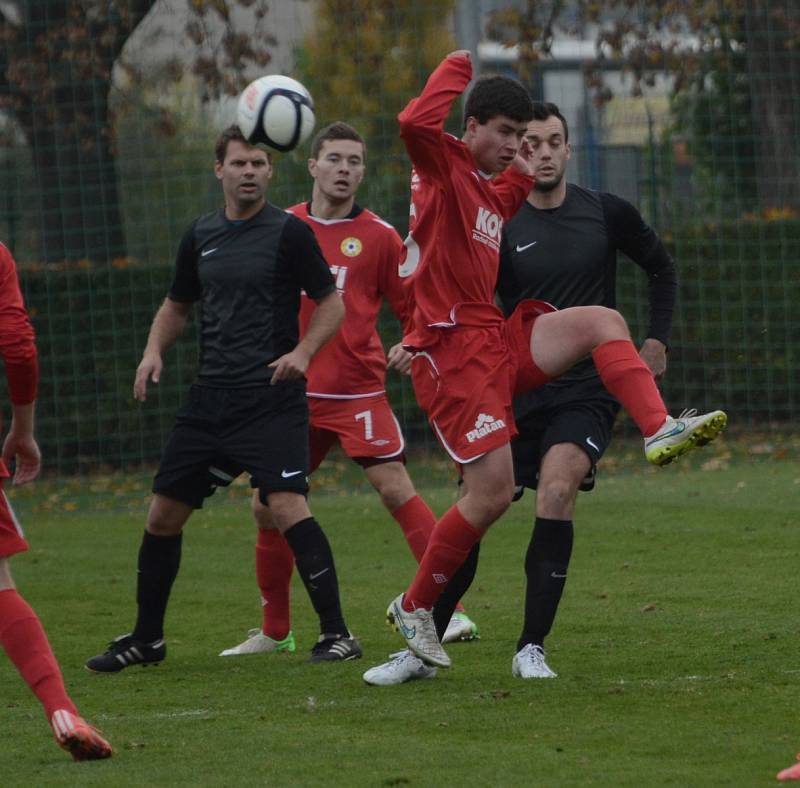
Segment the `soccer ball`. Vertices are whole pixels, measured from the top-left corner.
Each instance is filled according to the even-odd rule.
[[[255,80],[246,87],[239,98],[237,110],[237,122],[246,139],[252,144],[263,143],[270,147],[283,152],[292,150],[306,140],[313,130],[315,122],[313,98],[300,82],[283,75],[268,75]]]

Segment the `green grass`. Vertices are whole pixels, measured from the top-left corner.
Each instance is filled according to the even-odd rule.
[[[366,658],[352,664],[311,666],[304,661],[317,633],[314,618],[299,580],[292,589],[297,654],[221,659],[215,655],[259,623],[260,610],[253,575],[253,532],[243,486],[218,495],[187,525],[182,566],[166,621],[170,658],[157,668],[131,669],[115,676],[91,676],[81,665],[113,636],[129,630],[134,616],[134,571],[147,497],[147,480],[137,477],[110,477],[70,483],[44,482],[14,497],[33,549],[12,561],[16,581],[45,624],[74,697],[85,716],[104,730],[117,749],[108,762],[74,764],[54,746],[39,706],[4,657],[0,657],[0,717],[4,734],[0,762],[0,784],[5,786],[152,785],[572,786],[744,786],[769,784],[800,748],[797,691],[800,676],[798,598],[800,469],[789,451],[745,456],[724,446],[660,472],[609,463],[595,492],[580,498],[570,579],[547,650],[557,681],[512,680],[510,664],[521,623],[524,581],[523,556],[529,538],[533,497],[530,493],[494,527],[484,542],[478,576],[465,602],[483,635],[479,642],[448,646],[455,665],[436,679],[394,688],[366,687],[360,674],[401,645],[382,623],[386,604],[410,580],[414,564],[397,527],[347,464],[334,462],[320,472],[311,505],[333,542],[348,623],[361,640]],[[440,513],[452,502],[453,492],[446,463],[411,467],[423,493]]]

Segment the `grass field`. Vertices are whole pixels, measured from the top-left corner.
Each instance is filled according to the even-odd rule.
[[[529,538],[533,497],[530,493],[494,527],[485,541],[477,579],[465,602],[481,630],[481,641],[447,647],[455,665],[432,680],[391,688],[367,687],[360,675],[401,644],[382,622],[385,606],[409,581],[414,566],[397,527],[346,464],[336,462],[319,472],[312,506],[334,545],[348,623],[365,648],[364,660],[338,665],[308,665],[305,660],[317,633],[312,612],[297,577],[293,591],[297,654],[222,659],[215,656],[259,623],[260,610],[253,575],[253,535],[243,486],[218,495],[190,523],[166,625],[170,656],[161,666],[108,676],[90,675],[81,664],[133,624],[135,563],[147,497],[147,479],[110,477],[76,483],[43,483],[14,497],[33,549],[12,561],[17,584],[45,622],[69,686],[84,715],[104,730],[117,749],[111,761],[75,765],[53,743],[39,706],[4,657],[0,656],[3,749],[0,753],[0,786],[166,785],[565,786],[753,786],[774,784],[774,776],[799,750],[800,619],[798,612],[800,473],[795,452],[732,453],[723,446],[661,471],[609,463],[596,492],[580,497],[570,580],[548,648],[549,663],[560,675],[554,682],[513,680],[509,668],[521,622],[524,552]],[[454,497],[446,465],[414,465],[411,472],[437,512],[443,511]]]

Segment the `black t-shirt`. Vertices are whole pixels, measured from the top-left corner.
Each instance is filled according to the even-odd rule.
[[[175,275],[168,297],[177,302],[200,302],[200,361],[197,383],[223,387],[238,387],[265,384],[271,377],[270,362],[292,350],[299,340],[298,315],[301,289],[316,301],[335,291],[335,283],[312,230],[300,219],[268,203],[257,215],[239,224],[227,220],[222,209],[198,218],[187,230],[178,249]]]
[[[668,344],[677,290],[677,274],[674,262],[653,230],[646,224],[636,208],[623,199],[611,194],[594,192],[568,183],[565,200],[558,208],[542,210],[525,203],[503,229],[497,292],[504,312],[509,315],[523,298],[536,298],[546,301],[561,309],[574,306],[599,305],[615,308],[617,251],[622,251],[648,274],[649,282],[650,321],[647,336]],[[597,374],[591,359],[585,359],[555,382],[562,385]]]

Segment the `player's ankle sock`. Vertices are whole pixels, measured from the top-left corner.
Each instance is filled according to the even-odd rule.
[[[418,563],[421,561],[431,534],[436,523],[436,516],[421,496],[417,495],[390,513],[399,524],[409,546]]]
[[[261,593],[263,614],[262,633],[275,640],[282,640],[287,636],[291,628],[290,611],[290,582],[294,566],[294,554],[284,536],[276,529],[265,529],[259,528],[256,547],[256,578]]]
[[[297,568],[320,622],[320,633],[325,634],[336,634],[347,635],[348,631],[341,610],[337,577],[331,549],[328,541],[320,526],[312,516],[297,523],[285,531],[284,535],[293,552]]]
[[[60,668],[51,648],[42,625],[35,612],[14,588],[0,591],[0,643],[24,680],[43,705],[48,721],[56,710],[65,709],[76,715],[77,710],[66,692]]]
[[[628,340],[616,340],[600,344],[592,353],[594,362],[605,388],[617,398],[638,426],[643,436],[647,437],[653,434],[663,425],[668,413],[657,387],[651,371],[641,358],[632,342]]]
[[[477,568],[481,541],[475,543],[469,552],[466,559],[436,601],[433,608],[433,617],[440,642],[443,637],[454,611],[458,609],[465,610],[458,601],[468,590],[474,578]]]
[[[180,566],[182,543],[182,534],[175,536],[156,536],[145,530],[138,557],[137,596],[138,612],[136,624],[132,634],[135,639],[148,643],[162,638],[165,613],[172,586]]]
[[[541,645],[551,629],[564,588],[573,544],[573,522],[537,517],[526,555],[525,568],[527,578],[524,627],[518,643],[517,651],[529,643]]]
[[[464,562],[475,543],[480,540],[481,533],[465,519],[455,504],[443,516],[436,525],[415,577],[405,595],[403,601],[403,608],[408,611],[421,607],[427,609],[431,609],[446,585],[454,576]]]

